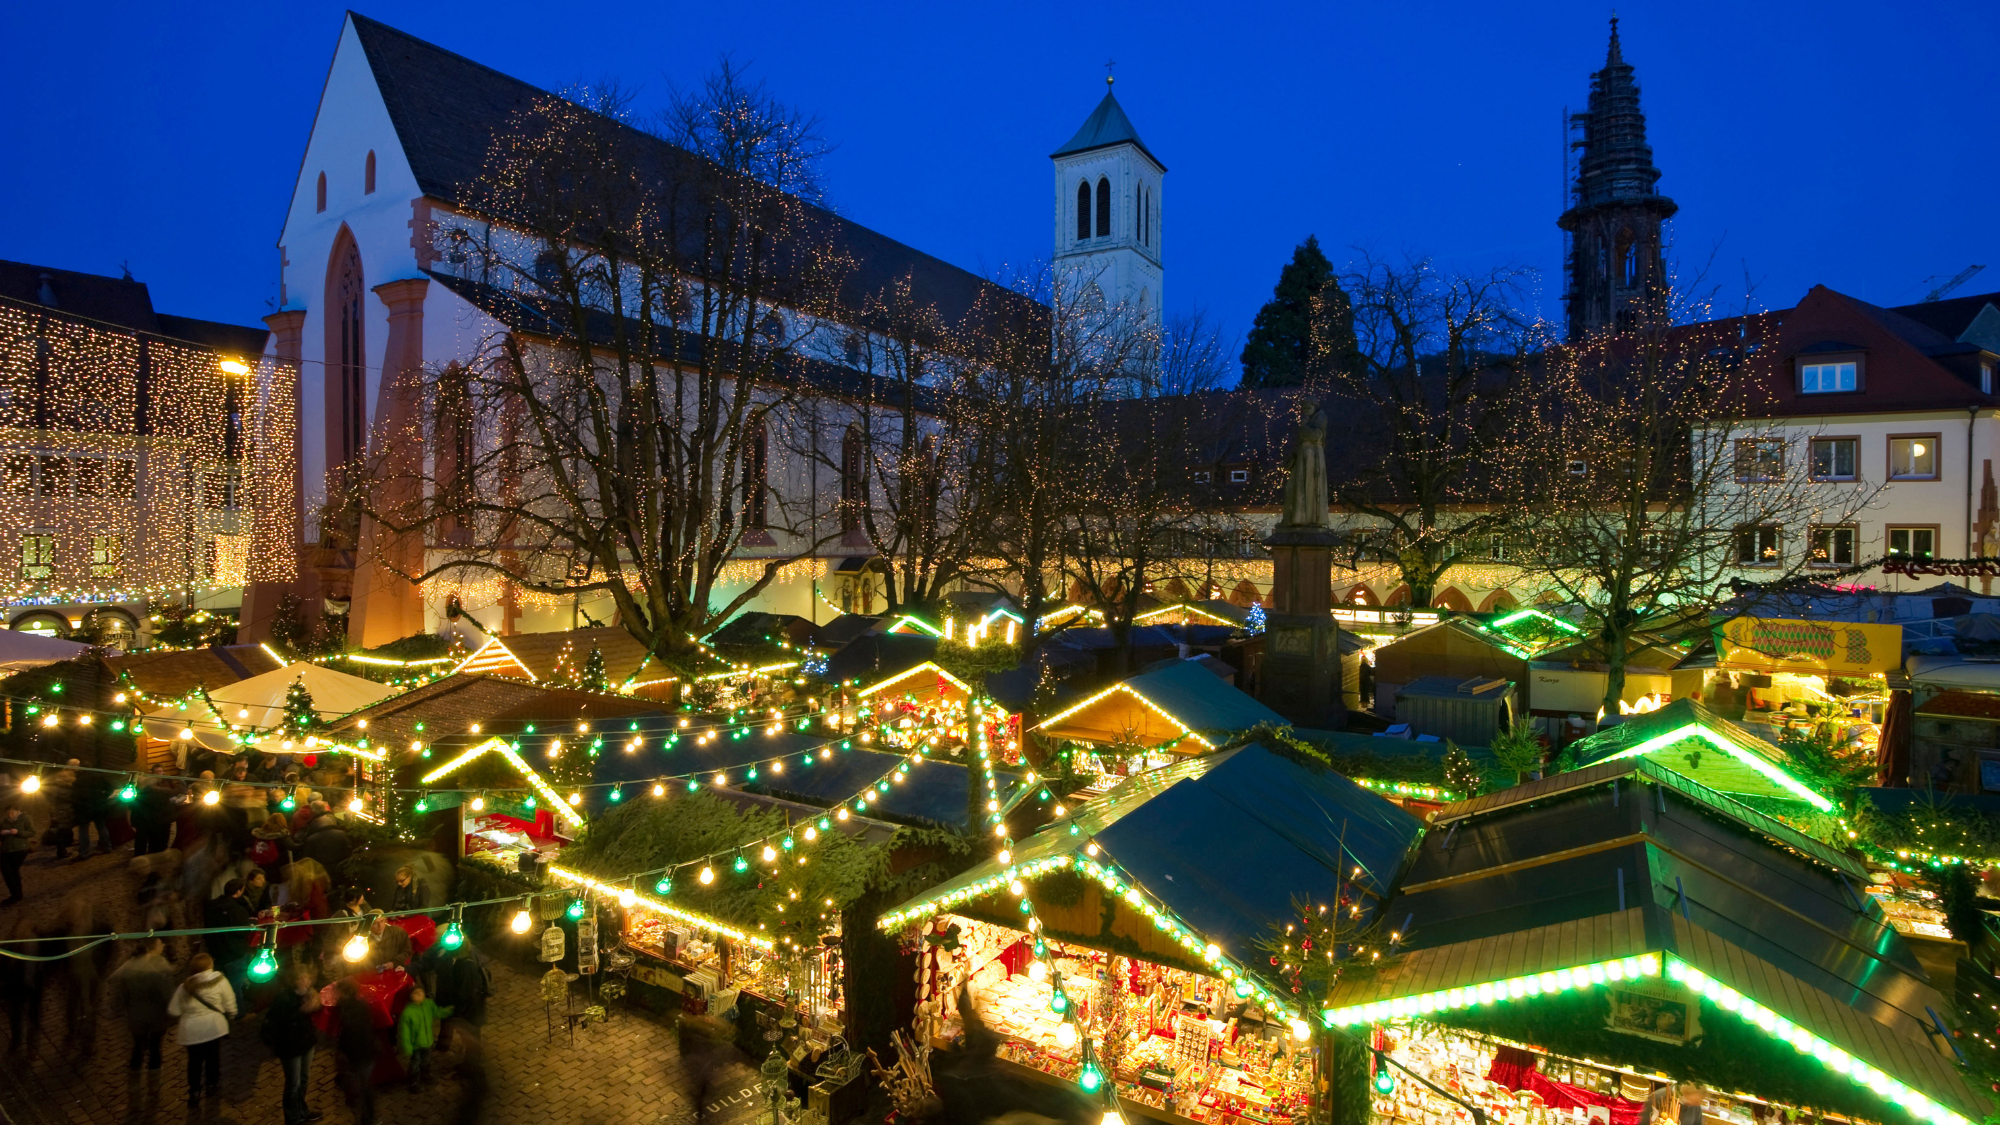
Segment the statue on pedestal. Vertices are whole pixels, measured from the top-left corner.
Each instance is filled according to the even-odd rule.
[[[1286,464],[1286,477],[1282,491],[1280,527],[1330,527],[1324,440],[1328,421],[1323,411],[1317,411],[1300,427]]]

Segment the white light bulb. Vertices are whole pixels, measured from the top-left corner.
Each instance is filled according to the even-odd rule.
[[[363,801],[359,796],[355,796],[348,804],[348,811],[359,814],[363,809],[364,805]]]
[[[704,885],[708,885],[713,883],[715,877],[712,867],[705,865],[698,875],[698,881]]]
[[[204,804],[212,806],[217,805],[220,799],[219,790],[211,789],[204,793],[202,799]]]
[[[348,940],[343,947],[342,952],[343,958],[349,962],[359,962],[367,955],[369,947],[368,938],[363,934],[357,933]]]
[[[523,908],[516,914],[511,923],[511,930],[517,934],[525,934],[532,925],[532,917],[527,909]]]
[[[1074,1024],[1066,1020],[1058,1024],[1056,1032],[1056,1039],[1059,1046],[1066,1049],[1073,1047],[1076,1043],[1077,1033]]]
[[[1044,962],[1036,961],[1031,963],[1028,969],[1028,975],[1031,981],[1039,984],[1046,981],[1049,974],[1048,967]]]
[[[471,809],[475,812],[482,811],[486,805],[483,796],[477,796],[471,802]]]
[[[41,787],[41,780],[39,775],[31,774],[20,782],[20,790],[24,793],[36,793]]]

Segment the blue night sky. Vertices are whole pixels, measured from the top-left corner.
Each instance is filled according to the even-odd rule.
[[[1559,315],[1560,112],[1581,107],[1605,52],[1607,6],[1577,3],[893,5],[758,3],[379,3],[367,14],[544,87],[617,79],[657,106],[671,82],[691,83],[729,51],[785,99],[819,115],[838,149],[827,166],[832,202],[848,216],[978,273],[1034,262],[1050,250],[1052,190],[1047,159],[1102,96],[1105,59],[1116,57],[1119,97],[1152,150],[1169,166],[1163,202],[1169,310],[1201,307],[1231,335],[1245,331],[1294,244],[1314,232],[1338,263],[1355,248],[1427,254],[1453,270],[1516,264],[1540,269],[1540,311]],[[1705,266],[1736,312],[1748,270],[1757,308],[1788,307],[1817,282],[1880,304],[1906,303],[1974,261],[1992,267],[1958,293],[2000,290],[2000,146],[1993,142],[2000,4],[1627,3],[1619,6],[1626,57],[1636,66],[1664,192],[1681,205],[1672,235],[1683,270]],[[163,311],[255,324],[276,294],[276,236],[342,18],[340,5],[296,1],[279,5],[10,4],[0,18],[8,106],[0,114],[0,257],[114,275],[126,261]]]

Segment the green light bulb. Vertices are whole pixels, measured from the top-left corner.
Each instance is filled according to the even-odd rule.
[[[574,899],[568,906],[566,912],[569,918],[573,920],[581,919],[587,910],[584,903],[581,899]]]
[[[248,974],[254,979],[260,981],[267,980],[277,972],[278,966],[273,951],[267,946],[260,950],[249,967]]]
[[[1086,1065],[1081,1071],[1078,1079],[1080,1088],[1086,1093],[1094,1093],[1102,1086],[1103,1076],[1093,1065]]]
[[[463,944],[464,936],[460,924],[455,921],[448,924],[440,938],[441,945],[448,950],[455,950]]]
[[[119,790],[118,795],[119,800],[126,802],[130,802],[136,799],[137,795],[137,791],[136,786],[128,783]]]
[[[288,795],[280,801],[280,808],[284,811],[289,812],[296,810],[296,801],[292,796]]]
[[[673,883],[670,877],[662,877],[655,885],[656,893],[665,896],[672,892]]]

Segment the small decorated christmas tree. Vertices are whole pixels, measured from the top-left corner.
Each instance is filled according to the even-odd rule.
[[[581,686],[592,691],[606,691],[609,687],[604,655],[594,643],[586,658],[581,677]]]
[[[1484,782],[1481,772],[1466,752],[1454,743],[1447,742],[1447,749],[1442,761],[1443,784],[1459,797],[1476,796]]]
[[[296,738],[316,730],[322,723],[314,708],[313,699],[301,676],[295,679],[288,689],[285,697],[283,727]]]

